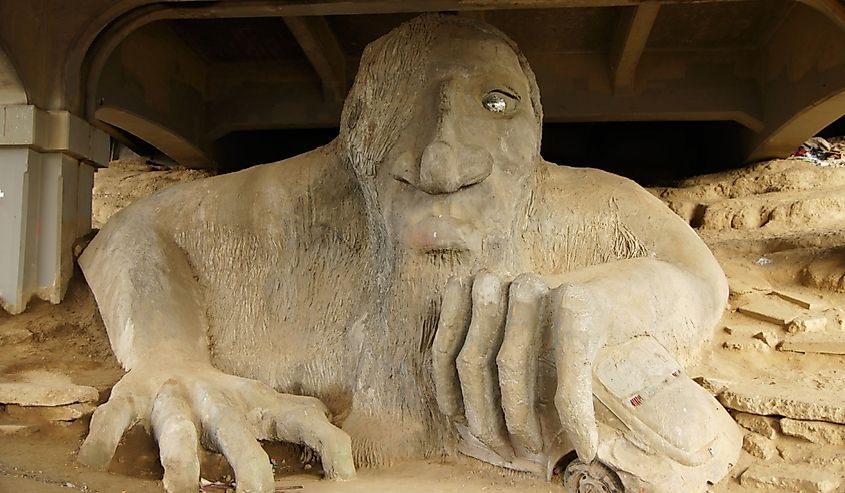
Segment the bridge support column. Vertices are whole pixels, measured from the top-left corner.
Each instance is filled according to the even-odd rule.
[[[44,111],[32,105],[0,105],[0,306],[12,314],[23,312],[32,296],[57,304],[62,299],[73,271],[73,242],[91,230],[91,195],[94,166],[107,166],[109,155],[109,139],[106,134],[65,111]]]

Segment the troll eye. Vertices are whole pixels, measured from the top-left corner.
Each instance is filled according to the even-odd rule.
[[[493,113],[504,114],[512,112],[516,107],[518,100],[516,96],[499,90],[495,90],[487,93],[481,100],[482,106],[488,111]]]

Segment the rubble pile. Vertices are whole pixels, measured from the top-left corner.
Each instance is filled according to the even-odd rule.
[[[742,378],[701,377],[698,382],[728,408],[745,433],[743,449],[756,459],[738,475],[742,487],[772,491],[831,493],[845,488],[845,390],[845,367],[835,365],[826,371],[797,371],[776,376],[750,372]],[[730,312],[723,320],[721,350],[736,353],[746,359],[765,352],[790,358],[817,358],[821,355],[845,355],[845,314],[842,309],[829,305],[816,295],[773,287],[767,280],[746,275],[732,279],[730,266],[726,266],[730,284]]]
[[[174,184],[183,182],[187,182],[211,176],[211,172],[207,170],[197,170],[171,166],[161,166],[134,155],[134,157],[112,161],[108,168],[99,169],[95,174],[92,195],[92,227],[98,229],[102,228],[111,216],[134,201]]]
[[[687,179],[675,188],[657,188],[650,190],[693,227],[716,255],[728,278],[730,290],[729,305],[716,331],[710,351],[698,366],[698,382],[727,408],[745,433],[742,457],[732,473],[732,480],[712,489],[719,493],[739,491],[828,493],[845,491],[845,291],[845,143],[845,137],[809,140],[792,157],[756,163],[746,168]]]

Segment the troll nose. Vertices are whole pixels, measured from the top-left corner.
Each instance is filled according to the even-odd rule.
[[[438,194],[451,193],[474,184],[479,183],[488,177],[492,170],[492,157],[487,152],[457,152],[453,146],[443,141],[434,141],[426,147],[421,157],[420,166],[420,178],[419,183],[420,189],[430,194]]]

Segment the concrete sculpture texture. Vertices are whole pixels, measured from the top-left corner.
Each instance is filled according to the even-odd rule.
[[[234,469],[239,491],[273,491],[272,469],[256,438],[304,443],[319,451],[328,478],[351,479],[357,466],[388,464],[398,459],[449,454],[470,440],[495,463],[508,464],[546,452],[549,436],[564,434],[585,464],[596,456],[599,443],[593,397],[592,366],[600,349],[650,335],[683,364],[693,361],[721,314],[728,294],[724,275],[710,252],[685,222],[632,181],[600,171],[556,166],[540,158],[542,111],[534,75],[513,42],[490,26],[457,17],[425,15],[404,24],[367,47],[343,110],[339,138],[317,150],[280,162],[172,187],[128,207],[106,224],[79,260],[96,298],[116,356],[128,371],[94,415],[79,457],[88,465],[107,466],[124,431],[136,422],[147,424],[158,441],[167,491],[195,491],[199,476],[198,443],[223,453]],[[537,409],[545,402],[555,408],[556,432]]]

